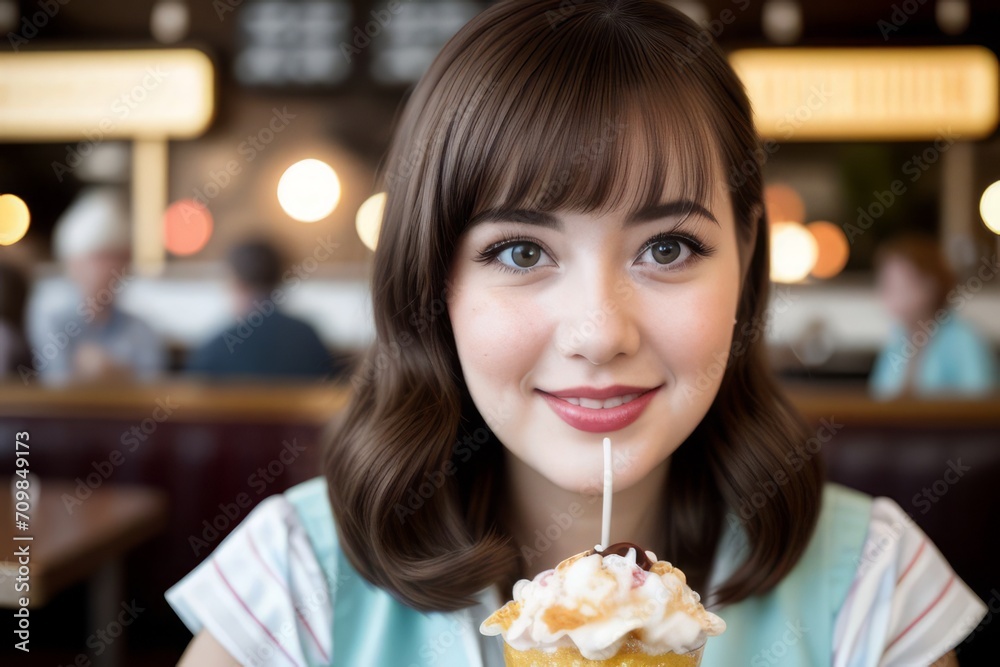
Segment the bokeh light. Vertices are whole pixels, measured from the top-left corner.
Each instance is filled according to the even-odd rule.
[[[376,247],[386,200],[386,193],[380,192],[370,197],[359,207],[356,217],[356,229],[359,237],[366,247],[374,251]]]
[[[803,20],[802,9],[797,0],[767,0],[762,9],[762,29],[766,37],[777,44],[791,44],[795,42],[801,37]]]
[[[335,171],[326,163],[316,159],[304,159],[290,166],[280,178],[277,189],[277,196],[282,209],[293,219],[304,222],[315,222],[328,216],[335,208],[340,199],[341,187]]]
[[[185,256],[195,254],[204,248],[211,236],[213,228],[213,221],[210,211],[202,204],[192,199],[182,199],[169,206],[164,215],[164,244],[167,250],[175,255]]]
[[[981,196],[980,205],[980,214],[986,226],[995,234],[1000,234],[1000,181],[996,181],[986,188]]]
[[[935,4],[935,16],[938,27],[945,33],[949,35],[958,35],[966,30],[970,21],[970,9],[968,0],[938,0]]]
[[[190,18],[187,5],[182,0],[159,0],[153,7],[150,17],[150,30],[154,38],[158,41],[165,44],[172,44],[178,42],[187,35],[190,24]]]
[[[816,239],[804,225],[794,222],[779,222],[771,223],[770,234],[771,279],[776,282],[789,283],[799,282],[808,276],[816,263],[818,252]]]
[[[831,278],[839,274],[846,265],[849,257],[849,243],[842,228],[832,222],[824,221],[817,221],[807,224],[806,228],[817,241],[818,256],[811,272],[812,276],[823,279]]]
[[[30,212],[25,202],[14,194],[2,194],[0,198],[0,245],[12,245],[24,237],[30,225]]]
[[[769,222],[804,222],[805,208],[802,198],[794,188],[785,184],[772,184],[765,188],[764,198],[768,216]]]

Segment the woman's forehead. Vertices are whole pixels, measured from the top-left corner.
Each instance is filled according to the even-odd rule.
[[[653,217],[694,215],[718,222],[731,204],[724,174],[716,163],[695,174],[680,167],[668,170],[665,178],[657,182],[643,181],[641,170],[622,170],[602,197],[598,196],[598,189],[581,182],[562,183],[564,191],[557,194],[551,188],[521,189],[519,193],[511,185],[496,191],[489,201],[481,198],[469,220],[485,216],[499,217],[514,212],[540,218],[554,218],[593,217],[626,222],[647,220]]]

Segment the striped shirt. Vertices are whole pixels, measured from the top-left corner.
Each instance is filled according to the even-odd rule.
[[[326,579],[292,503],[280,494],[263,500],[207,559],[165,593],[167,601],[194,635],[205,628],[244,667],[282,667],[330,664],[333,611]],[[835,667],[909,667],[927,665],[951,650],[974,631],[988,609],[957,575],[924,533],[893,500],[875,497],[867,535],[853,583],[836,620],[830,662]],[[463,634],[469,666],[504,667],[496,637],[481,637],[477,624],[503,603],[496,589],[483,590],[476,607],[455,613],[456,622],[469,626]]]
[[[868,533],[856,575],[835,625],[832,666],[837,667],[877,665],[886,667],[928,665],[955,647],[974,631],[987,612],[987,608],[976,594],[957,576],[937,548],[905,512],[891,499],[880,497],[874,499]]]

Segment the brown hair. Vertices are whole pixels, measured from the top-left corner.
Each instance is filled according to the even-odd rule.
[[[669,551],[663,556],[683,569],[694,589],[704,591],[725,513],[784,476],[781,492],[741,520],[749,540],[749,558],[717,591],[719,602],[733,602],[771,589],[794,566],[807,545],[819,512],[822,472],[818,456],[802,461],[793,453],[809,436],[805,423],[780,392],[765,362],[763,334],[769,289],[767,228],[762,199],[762,151],[745,91],[717,45],[680,12],[653,0],[504,0],[483,11],[449,41],[415,89],[400,118],[383,172],[387,196],[374,265],[372,290],[376,337],[353,379],[353,395],[331,435],[323,463],[341,547],[360,575],[416,609],[446,611],[471,605],[478,591],[498,582],[508,586],[523,573],[520,555],[498,517],[504,471],[503,445],[492,434],[465,387],[447,312],[447,276],[458,238],[471,216],[497,205],[589,211],[613,209],[631,184],[640,184],[642,205],[659,203],[669,170],[679,170],[691,200],[706,203],[721,170],[729,187],[740,246],[743,281],[733,345],[720,389],[705,419],[672,456],[665,511]]]
[[[888,258],[897,257],[911,264],[918,273],[928,277],[934,282],[932,306],[934,311],[948,307],[947,301],[948,295],[957,286],[957,278],[942,252],[938,241],[933,237],[925,233],[915,232],[906,232],[884,241],[877,247],[873,259],[874,268],[878,271]]]

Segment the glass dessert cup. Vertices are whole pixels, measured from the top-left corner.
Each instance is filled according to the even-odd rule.
[[[617,654],[604,660],[591,660],[584,657],[574,648],[560,648],[552,652],[536,649],[521,651],[514,649],[504,642],[503,646],[506,667],[699,667],[704,650],[705,644],[690,652],[682,654],[670,652],[657,655],[644,654],[637,642],[626,640]]]
[[[631,543],[617,543],[605,548],[598,547],[565,559],[554,568],[537,573],[533,579],[521,579],[514,585],[512,599],[482,622],[480,632],[486,635],[502,635],[505,667],[700,667],[707,637],[720,635],[725,629],[725,620],[704,608],[697,593],[690,588],[682,571]],[[617,651],[613,656],[599,659],[588,658],[606,655],[609,651]],[[684,653],[674,653],[669,649],[685,650],[692,646],[696,647]]]

